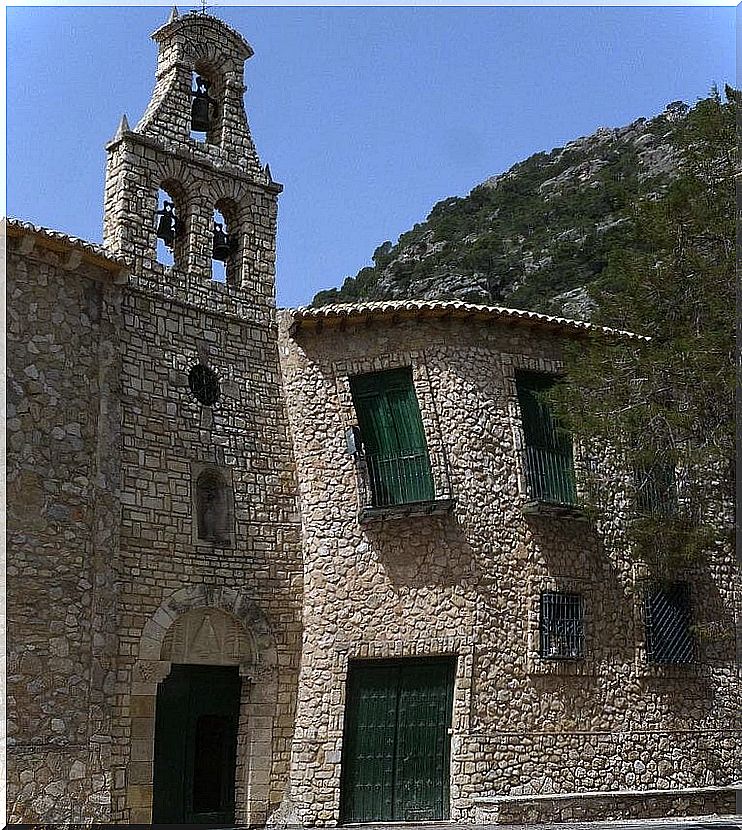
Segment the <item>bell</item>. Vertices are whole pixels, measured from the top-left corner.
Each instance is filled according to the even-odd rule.
[[[233,237],[229,237],[224,231],[221,223],[215,223],[213,235],[213,242],[212,257],[216,260],[226,262],[236,249],[236,241]]]
[[[163,210],[155,212],[160,216],[157,227],[156,233],[156,237],[162,240],[168,248],[173,249],[175,237],[179,232],[179,223],[175,215],[173,203],[165,200]]]
[[[191,114],[191,129],[195,132],[208,132],[211,127],[211,114],[212,106],[215,108],[216,101],[208,93],[210,83],[205,79],[199,76],[196,79],[196,89],[192,92],[193,98]]]
[[[209,108],[210,110],[209,100],[204,97],[195,97],[192,103],[191,122],[191,129],[195,132],[206,132],[210,129]]]

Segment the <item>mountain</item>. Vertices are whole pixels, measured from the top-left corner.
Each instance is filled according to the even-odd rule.
[[[634,209],[641,200],[658,198],[679,171],[679,148],[677,137],[692,108],[678,100],[653,119],[640,118],[621,128],[604,128],[549,152],[540,152],[476,186],[466,197],[450,197],[436,204],[426,219],[401,235],[395,244],[387,240],[373,252],[373,265],[344,280],[342,287],[318,292],[311,305],[390,299],[457,299],[583,317],[589,316],[591,306],[586,287],[600,279],[612,253],[631,244]]]

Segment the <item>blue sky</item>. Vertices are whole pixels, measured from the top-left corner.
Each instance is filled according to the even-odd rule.
[[[548,150],[603,126],[618,126],[660,112],[669,101],[702,98],[713,84],[735,83],[734,8],[711,7],[216,7],[212,11],[243,33],[256,52],[246,66],[246,107],[258,153],[286,189],[280,198],[277,279],[279,305],[307,303],[317,290],[336,286],[369,262],[373,249],[423,220],[435,202],[452,195],[463,195],[481,181],[538,151]],[[124,110],[133,126],[145,109],[153,86],[156,48],[149,36],[169,15],[165,7],[9,7],[7,11],[7,213],[95,241],[100,239],[105,148]]]

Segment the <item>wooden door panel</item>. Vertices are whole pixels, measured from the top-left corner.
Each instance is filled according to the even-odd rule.
[[[447,818],[449,795],[449,729],[451,717],[454,665],[451,659],[412,659],[402,661],[352,664],[349,670],[344,738],[341,804],[341,819],[345,822],[439,820]]]
[[[440,820],[447,817],[448,807],[449,729],[451,708],[450,692],[452,679],[450,663],[410,663],[402,673],[398,709],[398,730],[395,781],[395,818],[404,821]]]
[[[234,786],[240,690],[240,680],[237,667],[176,665],[158,689],[155,734],[155,766],[153,801],[153,823],[196,824],[231,823],[234,819]]]
[[[344,805],[344,821],[355,822],[391,819],[393,803],[393,774],[398,672],[394,667],[379,666],[350,671],[348,698],[353,701],[349,709],[346,729],[347,741],[344,787],[347,799]]]

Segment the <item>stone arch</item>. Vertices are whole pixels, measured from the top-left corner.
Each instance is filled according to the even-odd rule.
[[[221,145],[223,137],[223,132],[226,89],[226,76],[224,68],[209,57],[196,57],[193,61],[192,84],[196,82],[199,77],[204,79],[208,88],[208,96],[216,106],[209,106],[211,116],[209,126],[205,136],[205,143],[213,145]]]
[[[226,264],[226,283],[234,287],[241,287],[244,273],[249,272],[252,243],[250,237],[253,220],[251,206],[251,194],[245,183],[230,177],[205,184],[202,190],[204,198],[211,206],[212,210],[219,211],[224,218],[228,234],[233,237],[236,243],[234,254]]]
[[[213,665],[237,665],[243,681],[239,721],[236,784],[236,823],[241,824],[259,824],[266,820],[269,800],[273,731],[277,702],[277,650],[268,620],[254,601],[234,589],[201,585],[195,585],[180,589],[165,599],[144,626],[139,642],[138,657],[133,667],[130,706],[132,744],[127,779],[127,799],[130,823],[151,823],[156,704],[158,684],[168,676],[174,663],[186,662]]]
[[[152,176],[151,190],[156,204],[159,190],[163,190],[174,204],[176,216],[180,225],[173,252],[173,266],[183,270],[188,269],[194,213],[196,206],[195,196],[198,192],[198,180],[185,164],[174,158],[165,158],[157,165]]]

